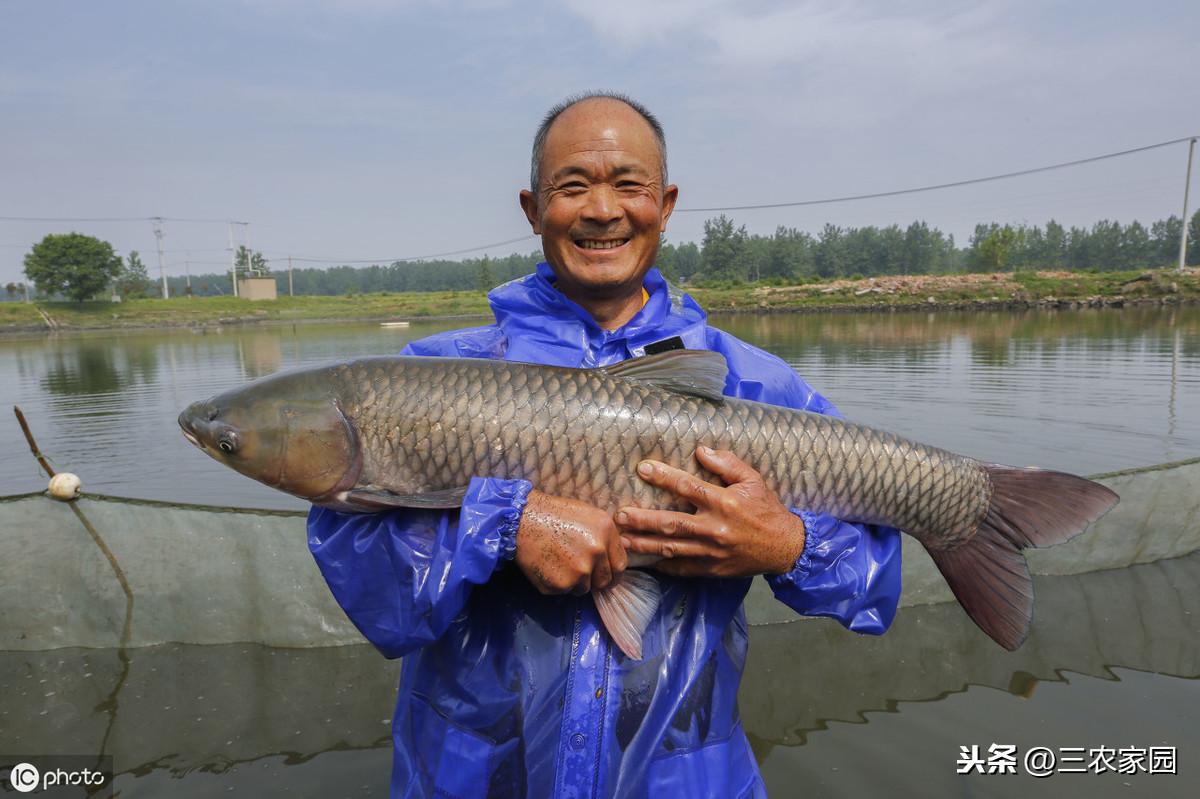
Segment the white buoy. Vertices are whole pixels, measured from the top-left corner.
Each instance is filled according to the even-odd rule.
[[[49,482],[49,493],[55,499],[63,501],[69,501],[78,497],[81,490],[81,479],[73,473],[62,472],[55,475]]]

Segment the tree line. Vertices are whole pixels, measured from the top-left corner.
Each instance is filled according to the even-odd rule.
[[[668,277],[684,282],[717,283],[786,282],[885,275],[990,272],[1025,269],[1050,270],[1123,270],[1169,266],[1177,263],[1181,221],[1176,215],[1147,227],[1136,221],[1126,225],[1105,219],[1089,227],[1066,227],[1053,220],[1042,226],[978,224],[965,247],[957,248],[954,238],[920,220],[905,227],[841,227],[827,223],[817,234],[781,226],[770,236],[751,234],[724,215],[706,221],[701,245],[663,243],[657,264]],[[1200,265],[1200,211],[1191,217],[1188,234],[1188,265]]]
[[[726,285],[763,282],[783,284],[840,278],[1024,270],[1126,270],[1171,266],[1177,262],[1182,219],[1175,215],[1150,225],[1104,220],[1087,227],[1066,227],[1053,220],[1041,225],[977,224],[965,247],[956,246],[955,238],[919,220],[905,227],[843,227],[827,224],[815,234],[781,225],[772,235],[752,234],[724,215],[705,221],[703,241],[677,244],[663,240],[656,264],[670,280],[691,285]],[[540,251],[497,258],[416,261],[359,267],[347,265],[293,269],[291,290],[298,295],[341,295],[367,293],[483,290],[530,273],[542,258]],[[60,296],[80,300],[112,293],[125,297],[154,296],[158,294],[136,250],[122,260],[106,242],[73,233],[47,235],[25,258],[25,272],[41,296]],[[288,292],[288,272],[272,268],[262,254],[241,247],[235,255],[238,275],[274,276],[281,296]],[[193,275],[190,292],[200,296],[232,293],[228,272]],[[1200,265],[1200,210],[1188,223],[1188,265]],[[168,278],[171,296],[188,293],[184,276]],[[8,295],[16,295],[18,284],[11,284]]]

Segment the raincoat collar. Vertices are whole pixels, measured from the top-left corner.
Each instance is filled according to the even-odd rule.
[[[649,270],[642,284],[650,298],[628,323],[613,332],[600,327],[584,308],[566,297],[553,286],[556,276],[544,261],[538,265],[535,273],[499,286],[488,295],[499,327],[504,331],[509,342],[526,342],[540,350],[557,350],[562,352],[561,365],[592,366],[643,354],[647,345],[678,336],[686,348],[705,348],[705,313],[692,298],[667,282],[656,268]]]

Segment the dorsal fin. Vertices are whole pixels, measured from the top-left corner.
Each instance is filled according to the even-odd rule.
[[[697,396],[716,402],[724,401],[723,392],[728,371],[727,362],[722,354],[705,350],[674,350],[662,353],[629,360],[599,369],[609,376],[653,385],[660,388],[678,393]]]

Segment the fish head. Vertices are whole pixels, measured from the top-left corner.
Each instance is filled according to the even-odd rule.
[[[337,495],[353,487],[362,469],[362,455],[356,430],[343,412],[337,399],[319,373],[299,372],[271,376],[188,406],[177,419],[185,437],[210,457],[242,474],[270,486],[318,504],[336,500]]]

